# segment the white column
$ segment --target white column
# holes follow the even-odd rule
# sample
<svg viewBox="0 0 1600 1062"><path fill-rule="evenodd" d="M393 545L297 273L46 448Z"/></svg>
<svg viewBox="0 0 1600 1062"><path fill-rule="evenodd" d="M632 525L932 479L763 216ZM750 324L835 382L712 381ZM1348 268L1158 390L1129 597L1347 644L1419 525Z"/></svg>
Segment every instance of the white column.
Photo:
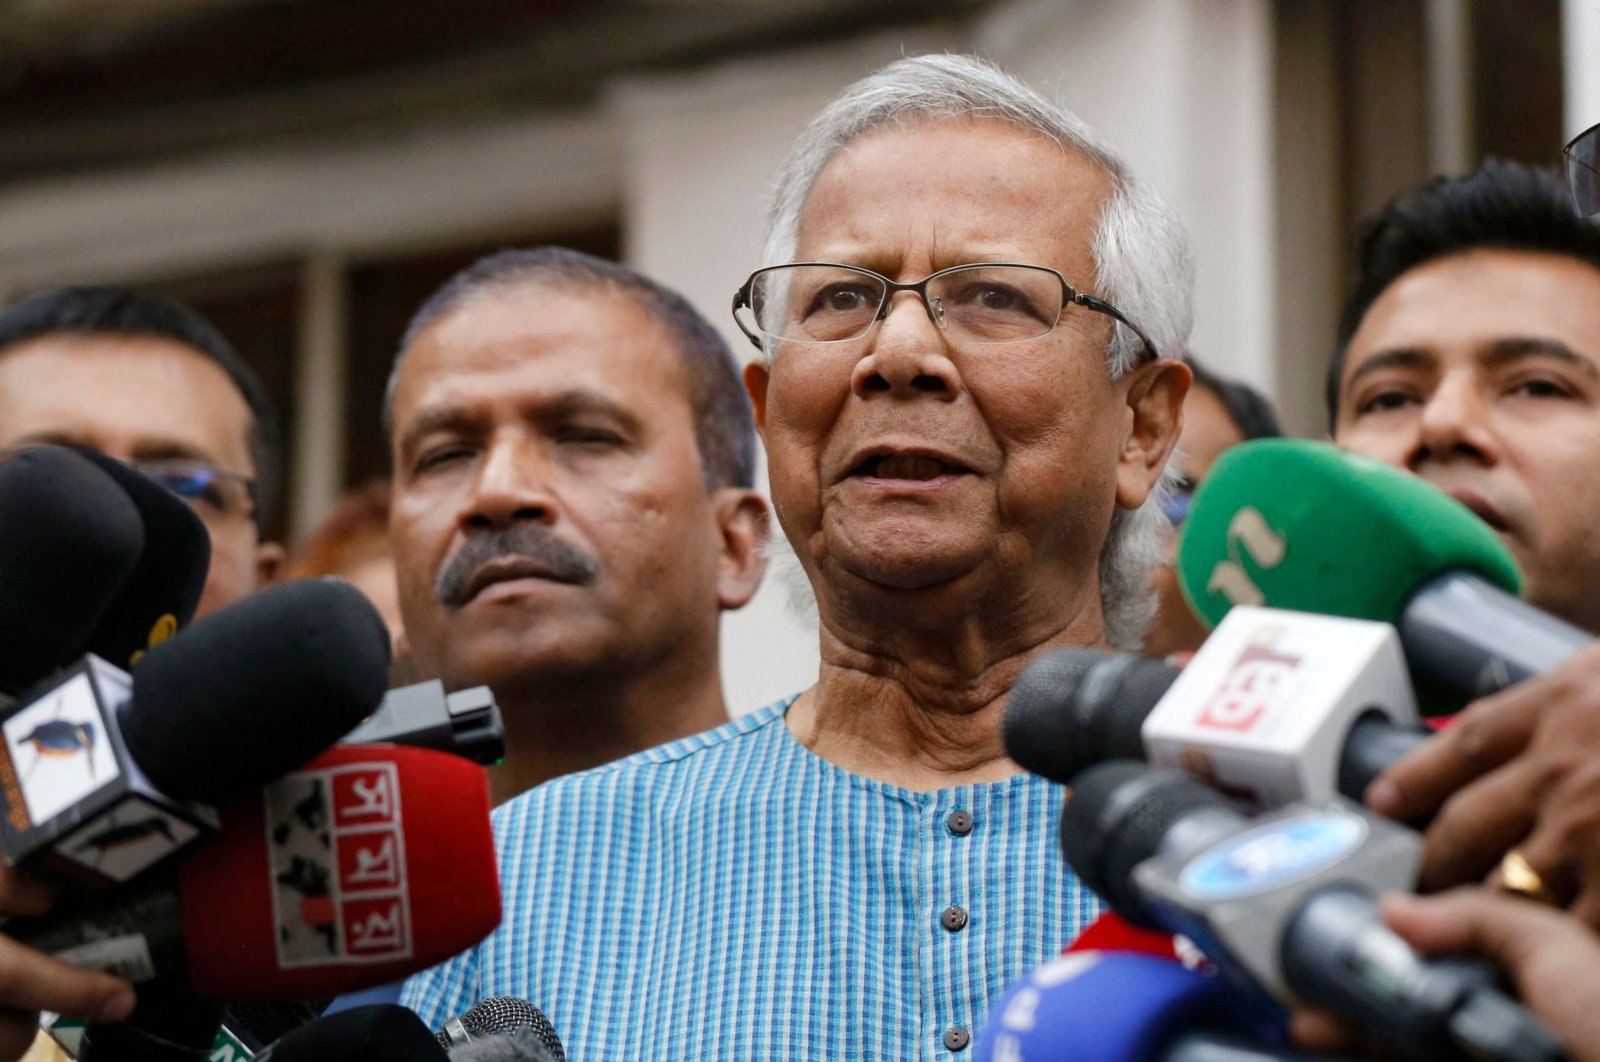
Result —
<svg viewBox="0 0 1600 1062"><path fill-rule="evenodd" d="M1564 73L1564 126L1567 139L1600 122L1600 0L1563 0L1562 23Z"/></svg>
<svg viewBox="0 0 1600 1062"><path fill-rule="evenodd" d="M1474 165L1472 53L1470 6L1468 0L1427 0L1425 11L1427 78L1429 110L1429 166L1434 172L1445 174L1463 174Z"/></svg>
<svg viewBox="0 0 1600 1062"><path fill-rule="evenodd" d="M344 421L347 351L345 262L337 255L318 251L305 261L302 276L295 391L295 430L291 445L294 490L291 541L298 541L325 515L342 491L345 458Z"/></svg>

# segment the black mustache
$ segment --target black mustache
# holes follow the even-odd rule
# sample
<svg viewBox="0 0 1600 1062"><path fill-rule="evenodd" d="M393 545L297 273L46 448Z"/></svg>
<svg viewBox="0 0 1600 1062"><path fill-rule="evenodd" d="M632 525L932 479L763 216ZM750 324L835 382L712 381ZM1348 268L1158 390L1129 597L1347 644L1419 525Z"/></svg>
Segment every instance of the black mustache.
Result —
<svg viewBox="0 0 1600 1062"><path fill-rule="evenodd" d="M547 569L552 580L581 585L591 581L600 573L600 566L594 557L556 535L541 524L518 522L507 528L477 532L468 537L460 549L447 561L436 580L435 595L445 605L456 607L466 604L477 591L472 584L476 572L490 561L513 556L527 557Z"/></svg>

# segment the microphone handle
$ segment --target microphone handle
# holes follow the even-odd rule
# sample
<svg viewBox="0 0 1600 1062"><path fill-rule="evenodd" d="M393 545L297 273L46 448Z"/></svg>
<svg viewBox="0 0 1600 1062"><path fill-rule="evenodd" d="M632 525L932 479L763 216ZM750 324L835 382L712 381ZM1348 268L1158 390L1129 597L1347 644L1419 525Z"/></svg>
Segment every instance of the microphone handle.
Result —
<svg viewBox="0 0 1600 1062"><path fill-rule="evenodd" d="M1593 635L1529 604L1467 571L1449 571L1428 581L1408 601L1397 625L1408 662L1419 680L1479 698L1552 669L1595 641Z"/></svg>
<svg viewBox="0 0 1600 1062"><path fill-rule="evenodd" d="M1358 719L1347 736L1338 766L1338 790L1343 796L1360 803L1368 786L1376 776L1431 737L1431 732L1420 728L1397 725L1379 712L1372 711Z"/></svg>
<svg viewBox="0 0 1600 1062"><path fill-rule="evenodd" d="M187 987L166 982L153 982L139 987L137 1007L126 1021L113 1024L90 1023L85 1030L77 1062L187 1062L206 1059L211 1053L223 1016L223 1003L197 999Z"/></svg>
<svg viewBox="0 0 1600 1062"><path fill-rule="evenodd" d="M94 899L91 903L38 917L13 918L4 923L4 932L23 944L81 968L103 971L136 984L162 977L180 983L187 981L188 966L177 887L169 874L157 873L130 892L112 891Z"/></svg>

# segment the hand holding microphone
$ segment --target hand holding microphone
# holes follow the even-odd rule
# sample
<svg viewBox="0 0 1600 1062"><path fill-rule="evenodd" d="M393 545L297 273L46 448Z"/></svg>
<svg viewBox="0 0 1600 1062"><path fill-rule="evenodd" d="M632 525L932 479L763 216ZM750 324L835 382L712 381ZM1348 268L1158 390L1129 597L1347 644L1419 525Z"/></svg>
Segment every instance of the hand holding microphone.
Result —
<svg viewBox="0 0 1600 1062"><path fill-rule="evenodd" d="M1598 1062L1600 1052L1600 938L1569 915L1474 886L1428 897L1393 893L1383 898L1381 908L1386 924L1423 954L1471 954L1489 958L1509 975L1526 1005L1564 1041L1574 1062ZM1297 1042L1323 1050L1344 1048L1360 1039L1359 1030L1351 1030L1323 1011L1302 1010L1295 1014L1293 1028Z"/></svg>
<svg viewBox="0 0 1600 1062"><path fill-rule="evenodd" d="M1566 904L1589 925L1600 925L1600 781L1592 765L1600 761L1600 653L1590 635L1511 596L1520 583L1505 545L1467 509L1413 476L1322 444L1273 439L1237 447L1221 458L1195 497L1180 547L1179 568L1184 588L1199 615L1215 623L1235 603L1258 603L1394 622L1423 696L1444 689L1469 697L1493 694L1464 710L1454 725L1383 775L1368 795L1375 810L1410 822L1431 819L1419 880L1429 889L1478 880L1512 857L1531 893Z"/></svg>

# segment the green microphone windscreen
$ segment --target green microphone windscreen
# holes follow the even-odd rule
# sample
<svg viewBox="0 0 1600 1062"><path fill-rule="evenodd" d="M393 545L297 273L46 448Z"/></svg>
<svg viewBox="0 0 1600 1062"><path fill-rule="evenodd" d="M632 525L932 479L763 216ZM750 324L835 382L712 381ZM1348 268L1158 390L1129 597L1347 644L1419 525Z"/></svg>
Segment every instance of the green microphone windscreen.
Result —
<svg viewBox="0 0 1600 1062"><path fill-rule="evenodd" d="M1224 453L1201 484L1184 521L1177 562L1180 584L1197 617L1214 627L1235 603L1397 623L1411 594L1432 577L1453 570L1466 570L1515 595L1522 581L1514 559L1497 535L1463 504L1406 472L1320 442L1275 438L1245 443Z"/></svg>

